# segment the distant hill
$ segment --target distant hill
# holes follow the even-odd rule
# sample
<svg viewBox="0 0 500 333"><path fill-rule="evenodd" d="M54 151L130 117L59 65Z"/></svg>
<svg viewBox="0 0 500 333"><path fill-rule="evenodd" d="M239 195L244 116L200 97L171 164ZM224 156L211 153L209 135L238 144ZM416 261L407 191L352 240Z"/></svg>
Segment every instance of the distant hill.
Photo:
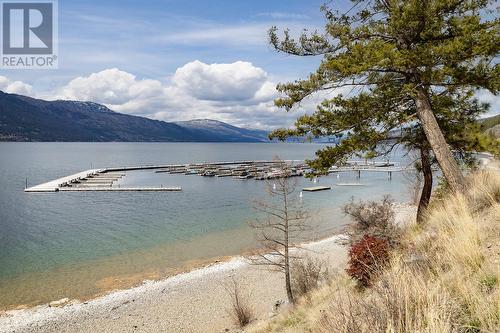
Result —
<svg viewBox="0 0 500 333"><path fill-rule="evenodd" d="M268 141L268 131L247 129L236 127L223 122L207 119L195 119L195 120L175 122L179 126L189 129L197 133L213 138L217 141L229 141L233 142L250 141Z"/></svg>
<svg viewBox="0 0 500 333"><path fill-rule="evenodd" d="M490 134L496 138L500 138L500 114L498 115L486 118L480 120L481 127L486 133Z"/></svg>
<svg viewBox="0 0 500 333"><path fill-rule="evenodd" d="M218 142L225 141L248 142L256 142L267 141L264 131L243 129L220 122L210 120L172 123L114 112L105 106L92 102L70 101L63 100L47 101L14 94L5 93L0 91L0 141L76 141L99 142L121 141L132 142Z"/></svg>
<svg viewBox="0 0 500 333"><path fill-rule="evenodd" d="M490 134L494 137L498 139L500 139L500 124L496 125L487 129L485 132L488 134Z"/></svg>
<svg viewBox="0 0 500 333"><path fill-rule="evenodd" d="M481 119L479 122L484 130L486 130L500 124L500 114L497 115Z"/></svg>

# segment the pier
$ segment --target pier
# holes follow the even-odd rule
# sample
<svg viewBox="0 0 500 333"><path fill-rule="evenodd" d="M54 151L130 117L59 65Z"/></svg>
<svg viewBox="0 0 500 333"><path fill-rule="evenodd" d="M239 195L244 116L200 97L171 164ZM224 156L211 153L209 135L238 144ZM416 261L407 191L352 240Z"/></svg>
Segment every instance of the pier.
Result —
<svg viewBox="0 0 500 333"><path fill-rule="evenodd" d="M362 171L369 172L386 172L389 180L392 180L392 172L401 172L409 169L406 167L401 167L399 162L393 162L387 161L383 162L379 161L372 161L368 162L366 161L362 161L350 160L344 165L331 167L328 171L328 173L332 173L345 172L352 171L357 173L357 178L360 179Z"/></svg>
<svg viewBox="0 0 500 333"><path fill-rule="evenodd" d="M251 179L262 180L287 177L303 176L312 171L303 160L246 160L242 161L207 162L180 164L131 166L105 168L87 170L38 185L25 188L25 192L51 192L116 191L120 192L147 191L157 192L164 191L181 191L182 187L176 186L134 187L119 186L115 183L130 171L145 170L151 170L157 173L180 174L188 176L221 177L230 177L234 179L245 180ZM358 161L352 160L341 166L336 166L329 169L328 173L351 172L357 172L357 178L361 178L361 172L387 172L389 181L392 177L392 173L404 171L407 167L402 167L396 162L376 162Z"/></svg>

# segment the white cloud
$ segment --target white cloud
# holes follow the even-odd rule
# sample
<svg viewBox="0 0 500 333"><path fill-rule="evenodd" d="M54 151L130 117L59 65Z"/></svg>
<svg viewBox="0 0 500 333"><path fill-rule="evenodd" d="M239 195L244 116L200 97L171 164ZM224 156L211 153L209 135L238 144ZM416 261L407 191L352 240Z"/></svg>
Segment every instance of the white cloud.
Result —
<svg viewBox="0 0 500 333"><path fill-rule="evenodd" d="M6 77L2 76L0 76L0 90L8 93L12 93L26 95L32 95L33 89L32 91L32 86L23 82L19 81L12 81Z"/></svg>
<svg viewBox="0 0 500 333"><path fill-rule="evenodd" d="M270 81L266 81L255 94L254 96L254 100L256 101L263 102L273 100L278 97L278 93L276 90L276 84Z"/></svg>
<svg viewBox="0 0 500 333"><path fill-rule="evenodd" d="M298 36L306 28L311 31L324 29L323 23L313 22L308 23L291 20L289 19L305 19L307 16L294 16L294 14L278 13L264 13L258 16L267 16L272 18L266 22L250 23L238 25L224 25L209 23L203 23L188 27L182 31L173 30L167 33L159 35L153 34L144 39L149 43L171 45L184 45L200 47L203 46L212 46L222 47L229 46L242 48L261 49L269 45L268 36L268 31L272 26L285 27L290 30L291 36Z"/></svg>
<svg viewBox="0 0 500 333"><path fill-rule="evenodd" d="M252 63L239 61L228 64L206 64L196 60L185 65L177 69L172 79L173 84L179 87L194 97L202 100L223 101L242 101L252 99L267 81L267 73L260 68L253 66Z"/></svg>
<svg viewBox="0 0 500 333"><path fill-rule="evenodd" d="M249 62L239 61L223 64L208 64L195 60L177 69L170 79L164 81L141 79L130 73L114 68L108 69L73 79L66 85L60 88L54 98L92 101L103 104L118 112L134 114L167 121L187 120L197 118L210 118L228 122L240 126L268 128L283 124L283 118L293 119L284 112L278 112L273 102L277 94L275 86L263 69L255 66Z"/></svg>
<svg viewBox="0 0 500 333"><path fill-rule="evenodd" d="M484 116L491 116L495 115L500 114L500 96L496 95L493 94L486 90L480 90L476 95L476 96L480 102L487 103L491 106L490 107L489 112Z"/></svg>
<svg viewBox="0 0 500 333"><path fill-rule="evenodd" d="M178 31L159 36L153 36L149 38L152 41L167 44L192 45L224 45L243 46L247 47L262 46L267 45L267 32L272 24L261 23L259 24L251 24L239 26L218 26L213 24L205 26L191 28L184 32Z"/></svg>
<svg viewBox="0 0 500 333"><path fill-rule="evenodd" d="M299 19L297 20L309 19L310 17L306 15L297 13L277 12L263 12L265 13L260 13L256 15L258 16L265 17L269 17L275 19Z"/></svg>
<svg viewBox="0 0 500 333"><path fill-rule="evenodd" d="M162 85L160 81L154 80L139 80L132 74L120 70L116 68L108 69L92 74L87 77L79 77L74 79L61 89L60 94L60 98L90 101L113 105L121 105L137 99L144 99L156 96L162 92Z"/></svg>

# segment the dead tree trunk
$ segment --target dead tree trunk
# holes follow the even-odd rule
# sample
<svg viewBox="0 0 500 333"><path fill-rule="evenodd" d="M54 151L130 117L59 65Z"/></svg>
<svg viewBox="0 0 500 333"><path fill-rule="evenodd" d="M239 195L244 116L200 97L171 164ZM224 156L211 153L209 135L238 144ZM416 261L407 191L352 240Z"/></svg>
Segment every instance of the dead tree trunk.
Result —
<svg viewBox="0 0 500 333"><path fill-rule="evenodd" d="M428 97L428 95L424 88L418 86L415 101L417 114L428 141L443 173L450 186L453 191L463 191L464 189L465 183L463 175L458 165L453 156L451 151L439 126L432 110Z"/></svg>

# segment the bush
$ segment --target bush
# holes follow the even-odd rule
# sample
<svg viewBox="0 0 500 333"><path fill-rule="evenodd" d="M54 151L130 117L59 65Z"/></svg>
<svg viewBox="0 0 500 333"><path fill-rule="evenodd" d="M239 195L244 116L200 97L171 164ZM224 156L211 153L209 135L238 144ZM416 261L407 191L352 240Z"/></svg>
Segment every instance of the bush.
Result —
<svg viewBox="0 0 500 333"><path fill-rule="evenodd" d="M344 213L350 216L352 220L347 229L346 232L349 237L349 242L351 246L355 243L359 242L365 235L370 235L386 241L390 246L394 246L399 243L400 231L395 224L395 214L393 208L393 202L390 196L384 196L383 200L379 202L375 201L363 202L364 201L356 202L352 201L343 207Z"/></svg>
<svg viewBox="0 0 500 333"><path fill-rule="evenodd" d="M324 261L308 257L294 261L292 265L291 283L292 285L293 294L297 296L302 296L319 287L322 282L328 278L328 270L325 266Z"/></svg>
<svg viewBox="0 0 500 333"><path fill-rule="evenodd" d="M232 277L232 283L225 286L226 291L231 298L231 306L228 310L228 314L232 317L235 323L241 328L249 324L253 317L253 313L245 298L241 294L239 286L236 280Z"/></svg>
<svg viewBox="0 0 500 333"><path fill-rule="evenodd" d="M365 287L370 286L372 278L376 272L388 262L389 256L389 246L387 241L373 236L365 235L361 240L353 244L352 245L349 252L349 258L348 267L346 270L351 277L357 280L360 286Z"/></svg>

